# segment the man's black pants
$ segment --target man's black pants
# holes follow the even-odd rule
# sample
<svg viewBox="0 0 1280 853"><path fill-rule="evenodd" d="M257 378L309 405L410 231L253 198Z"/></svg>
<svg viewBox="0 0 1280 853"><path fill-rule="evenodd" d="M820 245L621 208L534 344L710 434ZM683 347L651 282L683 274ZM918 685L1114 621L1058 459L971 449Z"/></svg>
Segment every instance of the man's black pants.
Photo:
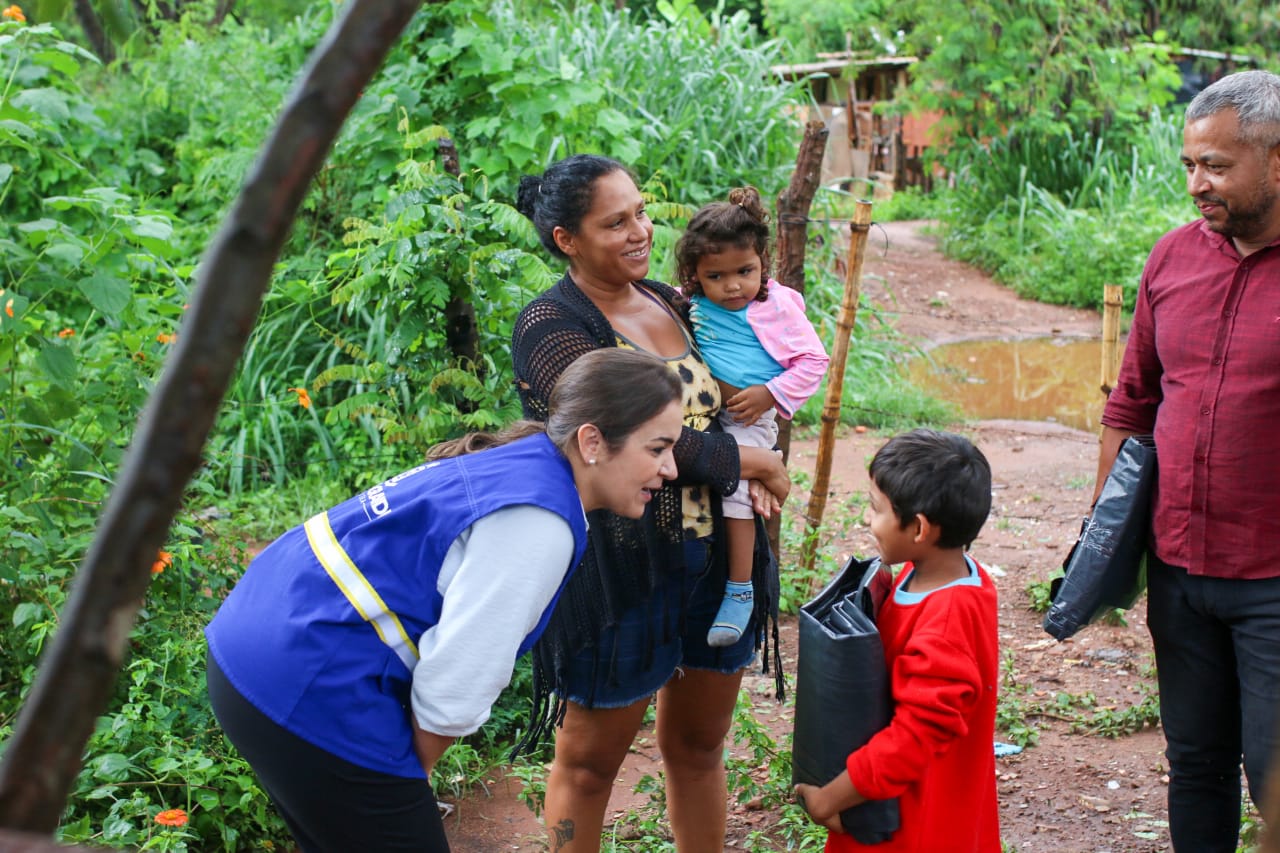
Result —
<svg viewBox="0 0 1280 853"><path fill-rule="evenodd" d="M1261 803L1269 765L1277 745L1277 708L1280 703L1280 579L1236 580L1189 575L1185 569L1166 565L1151 553L1148 559L1148 620L1157 662L1161 718L1166 739L1170 776L1168 798L1171 839L1177 853L1235 853L1241 814L1241 759L1253 801Z"/></svg>

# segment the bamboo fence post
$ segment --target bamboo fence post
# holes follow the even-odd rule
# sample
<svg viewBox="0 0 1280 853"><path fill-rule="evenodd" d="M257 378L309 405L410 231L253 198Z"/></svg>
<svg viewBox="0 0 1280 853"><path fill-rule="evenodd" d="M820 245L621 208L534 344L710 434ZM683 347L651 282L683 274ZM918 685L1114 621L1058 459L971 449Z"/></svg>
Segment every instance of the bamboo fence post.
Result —
<svg viewBox="0 0 1280 853"><path fill-rule="evenodd" d="M804 267L810 210L820 182L821 166L830 130L823 121L814 120L807 123L788 187L780 193L776 201L777 217L777 231L775 275L777 281L803 295L805 291ZM781 513L774 513L765 524L771 548L775 555L780 554ZM779 433L777 443L782 452L784 461L789 459L791 424L790 419L778 418Z"/></svg>
<svg viewBox="0 0 1280 853"><path fill-rule="evenodd" d="M834 432L840 416L843 385L850 339L854 326L860 294L860 283L867 239L871 221L872 202L862 200L857 202L851 225L849 260L847 264L844 292L829 369L814 476L806 518L808 528L801 554L801 563L807 573L813 570L817 547L817 539L827 500L834 449Z"/></svg>
<svg viewBox="0 0 1280 853"><path fill-rule="evenodd" d="M1101 363L1101 392L1107 397L1117 382L1122 351L1119 345L1119 332L1121 311L1123 304L1122 287L1118 285L1104 285L1104 303Z"/></svg>

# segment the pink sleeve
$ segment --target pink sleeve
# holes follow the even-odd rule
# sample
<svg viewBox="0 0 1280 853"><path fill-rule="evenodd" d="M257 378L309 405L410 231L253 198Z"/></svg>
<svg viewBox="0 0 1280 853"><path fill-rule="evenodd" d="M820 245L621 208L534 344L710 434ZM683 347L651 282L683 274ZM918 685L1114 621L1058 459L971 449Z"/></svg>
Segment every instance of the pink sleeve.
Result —
<svg viewBox="0 0 1280 853"><path fill-rule="evenodd" d="M803 297L796 291L770 279L767 284L769 296L765 302L751 302L747 312L748 322L767 353L784 368L784 372L766 383L776 402L779 414L788 419L818 390L829 363L829 358L821 341L806 315Z"/></svg>

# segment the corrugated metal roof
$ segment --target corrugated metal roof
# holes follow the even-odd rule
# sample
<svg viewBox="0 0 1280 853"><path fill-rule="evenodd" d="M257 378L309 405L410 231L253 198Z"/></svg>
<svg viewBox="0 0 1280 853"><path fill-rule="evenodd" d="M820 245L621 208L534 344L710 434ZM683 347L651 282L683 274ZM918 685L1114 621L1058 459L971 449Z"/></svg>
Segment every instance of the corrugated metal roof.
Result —
<svg viewBox="0 0 1280 853"><path fill-rule="evenodd" d="M870 58L835 57L809 63L783 64L772 66L771 71L783 77L805 76L818 73L826 73L841 77L846 68L862 69L876 67L900 67L914 64L919 58L912 56L883 56Z"/></svg>

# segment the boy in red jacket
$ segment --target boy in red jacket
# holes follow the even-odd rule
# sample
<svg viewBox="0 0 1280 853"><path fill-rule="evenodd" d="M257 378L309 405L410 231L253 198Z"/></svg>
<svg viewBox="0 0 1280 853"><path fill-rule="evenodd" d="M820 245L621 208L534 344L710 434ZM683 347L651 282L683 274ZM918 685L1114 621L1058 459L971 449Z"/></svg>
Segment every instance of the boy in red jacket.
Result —
<svg viewBox="0 0 1280 853"><path fill-rule="evenodd" d="M828 828L827 853L865 850L892 853L1000 853L994 753L994 732L999 664L996 591L988 574L965 553L987 518L991 501L991 468L982 453L962 436L928 430L917 430L894 437L877 452L870 466L870 527L884 564L906 563L876 619L892 684L894 715L889 725L846 759L847 772L821 787L800 783L795 792L812 819ZM899 797L901 827L888 842L864 847L842 829L839 812L867 801Z"/></svg>

